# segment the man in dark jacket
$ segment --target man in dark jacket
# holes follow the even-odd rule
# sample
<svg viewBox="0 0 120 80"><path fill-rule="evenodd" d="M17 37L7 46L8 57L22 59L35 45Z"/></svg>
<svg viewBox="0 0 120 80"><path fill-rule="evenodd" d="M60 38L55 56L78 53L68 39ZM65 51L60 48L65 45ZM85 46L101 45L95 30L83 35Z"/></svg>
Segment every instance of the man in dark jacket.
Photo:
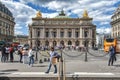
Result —
<svg viewBox="0 0 120 80"><path fill-rule="evenodd" d="M108 66L111 66L109 65L113 66L113 63L116 57L115 56L115 49L113 45L111 45L109 49L109 53L110 57L109 59Z"/></svg>
<svg viewBox="0 0 120 80"><path fill-rule="evenodd" d="M6 61L6 57L5 53L6 49L5 50L5 45L3 45L1 49L2 57L1 58L1 62L5 62Z"/></svg>

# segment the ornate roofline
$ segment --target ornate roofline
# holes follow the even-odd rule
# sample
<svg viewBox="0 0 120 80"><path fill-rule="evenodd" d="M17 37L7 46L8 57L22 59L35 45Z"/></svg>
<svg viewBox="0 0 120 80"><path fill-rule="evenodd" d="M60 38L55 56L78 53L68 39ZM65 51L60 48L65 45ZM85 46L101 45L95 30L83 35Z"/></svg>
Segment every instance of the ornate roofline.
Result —
<svg viewBox="0 0 120 80"><path fill-rule="evenodd" d="M32 18L32 20L93 20L93 18Z"/></svg>

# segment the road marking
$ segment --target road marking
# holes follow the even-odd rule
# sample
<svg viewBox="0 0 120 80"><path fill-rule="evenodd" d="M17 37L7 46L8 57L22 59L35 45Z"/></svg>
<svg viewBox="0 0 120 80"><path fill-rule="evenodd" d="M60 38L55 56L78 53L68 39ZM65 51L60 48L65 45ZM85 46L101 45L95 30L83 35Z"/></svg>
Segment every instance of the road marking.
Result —
<svg viewBox="0 0 120 80"><path fill-rule="evenodd" d="M45 75L47 73L43 72L0 72L0 74L4 74L17 75ZM51 74L55 74L52 72L48 73Z"/></svg>
<svg viewBox="0 0 120 80"><path fill-rule="evenodd" d="M105 76L110 75L115 75L112 73L97 73L85 72L74 72L75 75L107 75Z"/></svg>
<svg viewBox="0 0 120 80"><path fill-rule="evenodd" d="M46 75L46 73L44 72L0 72L0 74L5 74L8 75L6 74L10 75L8 74L13 75ZM75 73L67 74L65 75L94 75L103 76L101 75L106 76L115 75L112 73L99 73L85 72L73 72ZM52 72L48 73L51 75L57 75L59 74L55 74Z"/></svg>

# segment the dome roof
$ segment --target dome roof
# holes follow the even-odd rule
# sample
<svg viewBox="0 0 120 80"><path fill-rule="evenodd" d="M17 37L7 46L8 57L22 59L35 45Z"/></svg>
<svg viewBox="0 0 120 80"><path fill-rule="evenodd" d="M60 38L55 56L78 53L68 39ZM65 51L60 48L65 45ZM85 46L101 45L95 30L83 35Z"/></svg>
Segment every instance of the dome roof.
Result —
<svg viewBox="0 0 120 80"><path fill-rule="evenodd" d="M5 5L0 2L0 11L12 17L13 17L12 13L11 12Z"/></svg>

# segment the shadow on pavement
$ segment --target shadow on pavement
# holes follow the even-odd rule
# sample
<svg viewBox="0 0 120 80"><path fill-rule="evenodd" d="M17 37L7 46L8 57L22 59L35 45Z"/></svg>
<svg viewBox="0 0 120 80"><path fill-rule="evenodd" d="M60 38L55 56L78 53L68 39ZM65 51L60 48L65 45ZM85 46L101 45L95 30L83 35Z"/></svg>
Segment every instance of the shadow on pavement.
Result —
<svg viewBox="0 0 120 80"><path fill-rule="evenodd" d="M1 70L1 72L7 72L18 71L18 69L8 69L4 70Z"/></svg>
<svg viewBox="0 0 120 80"><path fill-rule="evenodd" d="M1 70L0 72L0 80L8 80L10 79L6 79L6 77L2 77L1 75L7 75L12 73L10 72L19 71L16 69L8 69L6 70ZM1 78L5 78L5 79L1 79Z"/></svg>
<svg viewBox="0 0 120 80"><path fill-rule="evenodd" d="M0 80L12 80L8 77L4 76L0 76Z"/></svg>
<svg viewBox="0 0 120 80"><path fill-rule="evenodd" d="M35 65L32 67L47 67L49 65Z"/></svg>
<svg viewBox="0 0 120 80"><path fill-rule="evenodd" d="M120 67L120 64L116 65L113 66L117 67Z"/></svg>

